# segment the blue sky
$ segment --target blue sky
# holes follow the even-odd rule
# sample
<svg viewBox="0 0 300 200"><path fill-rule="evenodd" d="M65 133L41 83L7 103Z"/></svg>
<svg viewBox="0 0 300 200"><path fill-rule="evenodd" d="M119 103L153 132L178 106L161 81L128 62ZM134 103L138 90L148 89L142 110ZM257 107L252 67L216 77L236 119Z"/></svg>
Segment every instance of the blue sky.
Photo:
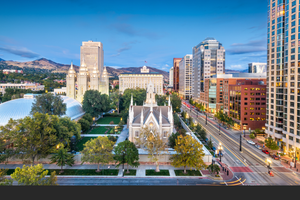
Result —
<svg viewBox="0 0 300 200"><path fill-rule="evenodd" d="M136 67L143 66L147 60L147 65L167 71L172 67L173 58L179 58L192 53L192 47L197 45L207 37L213 37L223 44L226 51L226 69L246 69L249 62L266 62L267 42L267 0L253 0L249 1L243 0L201 0L179 1L153 0L149 1L123 0L108 1L74 0L53 0L49 1L31 0L21 1L11 0L1 2L0 23L0 58L7 60L24 61L30 61L43 57L60 63L69 64L72 60L74 64L79 65L80 48L82 41L94 40L102 42L104 49L104 64L113 67Z"/></svg>

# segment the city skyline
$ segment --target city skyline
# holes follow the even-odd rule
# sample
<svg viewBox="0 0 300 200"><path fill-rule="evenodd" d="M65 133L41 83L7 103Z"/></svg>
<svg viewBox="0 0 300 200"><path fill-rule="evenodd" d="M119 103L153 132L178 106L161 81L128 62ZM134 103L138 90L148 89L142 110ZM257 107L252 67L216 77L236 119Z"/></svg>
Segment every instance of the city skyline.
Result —
<svg viewBox="0 0 300 200"><path fill-rule="evenodd" d="M25 2L19 1L13 3L14 9L4 10L0 14L0 21L2 25L2 32L0 36L0 57L6 60L25 61L35 60L44 57L59 63L70 64L72 60L75 65L79 65L80 53L77 47L84 41L92 40L101 42L104 46L105 65L117 68L126 67L140 67L147 61L148 66L168 71L172 66L173 58L181 58L185 55L192 53L192 48L208 37L213 37L222 43L226 51L226 69L233 69L246 70L249 62L266 62L267 28L267 1L260 1L242 2L234 0L229 2L217 1L211 2L198 1L192 2L183 9L181 3L171 4L159 1L143 2L132 1L128 2L117 1L113 6L106 2L83 1L79 0L73 1L59 1L45 2L29 1ZM12 7L12 2L3 2L3 7ZM188 27L193 31L186 31Z"/></svg>

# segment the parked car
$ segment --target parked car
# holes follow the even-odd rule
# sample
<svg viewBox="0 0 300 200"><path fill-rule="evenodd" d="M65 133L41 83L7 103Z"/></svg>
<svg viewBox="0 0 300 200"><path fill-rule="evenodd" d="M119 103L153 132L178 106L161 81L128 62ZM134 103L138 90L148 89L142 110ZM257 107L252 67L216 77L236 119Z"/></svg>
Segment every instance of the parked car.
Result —
<svg viewBox="0 0 300 200"><path fill-rule="evenodd" d="M256 144L255 147L259 149L263 149L262 148L261 146Z"/></svg>
<svg viewBox="0 0 300 200"><path fill-rule="evenodd" d="M276 160L279 160L279 156L278 156L274 154L270 156L272 157L272 158Z"/></svg>
<svg viewBox="0 0 300 200"><path fill-rule="evenodd" d="M268 150L263 149L262 152L266 154L269 154Z"/></svg>
<svg viewBox="0 0 300 200"><path fill-rule="evenodd" d="M254 145L255 143L253 141L249 140L247 140L247 144L248 142L249 144Z"/></svg>

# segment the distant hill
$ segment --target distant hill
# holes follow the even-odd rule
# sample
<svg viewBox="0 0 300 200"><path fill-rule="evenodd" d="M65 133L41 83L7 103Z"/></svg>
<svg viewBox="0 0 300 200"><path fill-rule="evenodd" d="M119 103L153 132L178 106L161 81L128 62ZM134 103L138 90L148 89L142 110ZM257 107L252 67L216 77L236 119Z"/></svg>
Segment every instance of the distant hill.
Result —
<svg viewBox="0 0 300 200"><path fill-rule="evenodd" d="M67 71L70 67L70 65L67 65L54 62L45 58L41 58L33 61L24 62L10 61L0 61L0 64L3 63L7 64L9 67L9 65L16 66L22 68L26 67L31 68L42 69L46 69L52 71L52 70L63 71ZM74 65L75 70L78 70L79 68L78 66Z"/></svg>
<svg viewBox="0 0 300 200"><path fill-rule="evenodd" d="M65 73L69 70L70 66L70 65L61 64L45 58L41 58L33 61L24 62L10 61L6 61L2 59L0 59L0 64L6 65L8 69L10 65L11 66L15 66L21 68L27 67L25 68L45 69L50 71L65 72ZM115 77L121 74L122 73L133 73L140 72L141 67L140 67L118 68L118 69L107 66L107 70L110 76L114 76ZM148 67L150 70L150 72L157 72L163 74L164 78L168 80L169 76L168 72L157 69L156 68ZM79 66L75 65L73 65L75 70L78 72L79 68Z"/></svg>

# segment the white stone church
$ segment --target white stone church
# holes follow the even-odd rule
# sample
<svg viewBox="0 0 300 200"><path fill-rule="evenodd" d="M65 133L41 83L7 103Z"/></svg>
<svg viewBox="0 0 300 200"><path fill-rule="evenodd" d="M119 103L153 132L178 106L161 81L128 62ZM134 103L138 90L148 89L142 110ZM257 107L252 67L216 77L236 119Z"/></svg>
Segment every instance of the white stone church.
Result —
<svg viewBox="0 0 300 200"><path fill-rule="evenodd" d="M136 137L139 137L139 132L140 134L141 129L144 125L157 130L164 141L167 142L169 137L172 133L174 125L172 106L170 102L170 97L168 102L168 106L157 106L157 103L155 99L154 84L150 82L147 87L147 95L146 102L143 103L143 106L139 106L133 105L133 97L131 97L131 103L129 109L128 127L129 131L129 140L135 143Z"/></svg>

